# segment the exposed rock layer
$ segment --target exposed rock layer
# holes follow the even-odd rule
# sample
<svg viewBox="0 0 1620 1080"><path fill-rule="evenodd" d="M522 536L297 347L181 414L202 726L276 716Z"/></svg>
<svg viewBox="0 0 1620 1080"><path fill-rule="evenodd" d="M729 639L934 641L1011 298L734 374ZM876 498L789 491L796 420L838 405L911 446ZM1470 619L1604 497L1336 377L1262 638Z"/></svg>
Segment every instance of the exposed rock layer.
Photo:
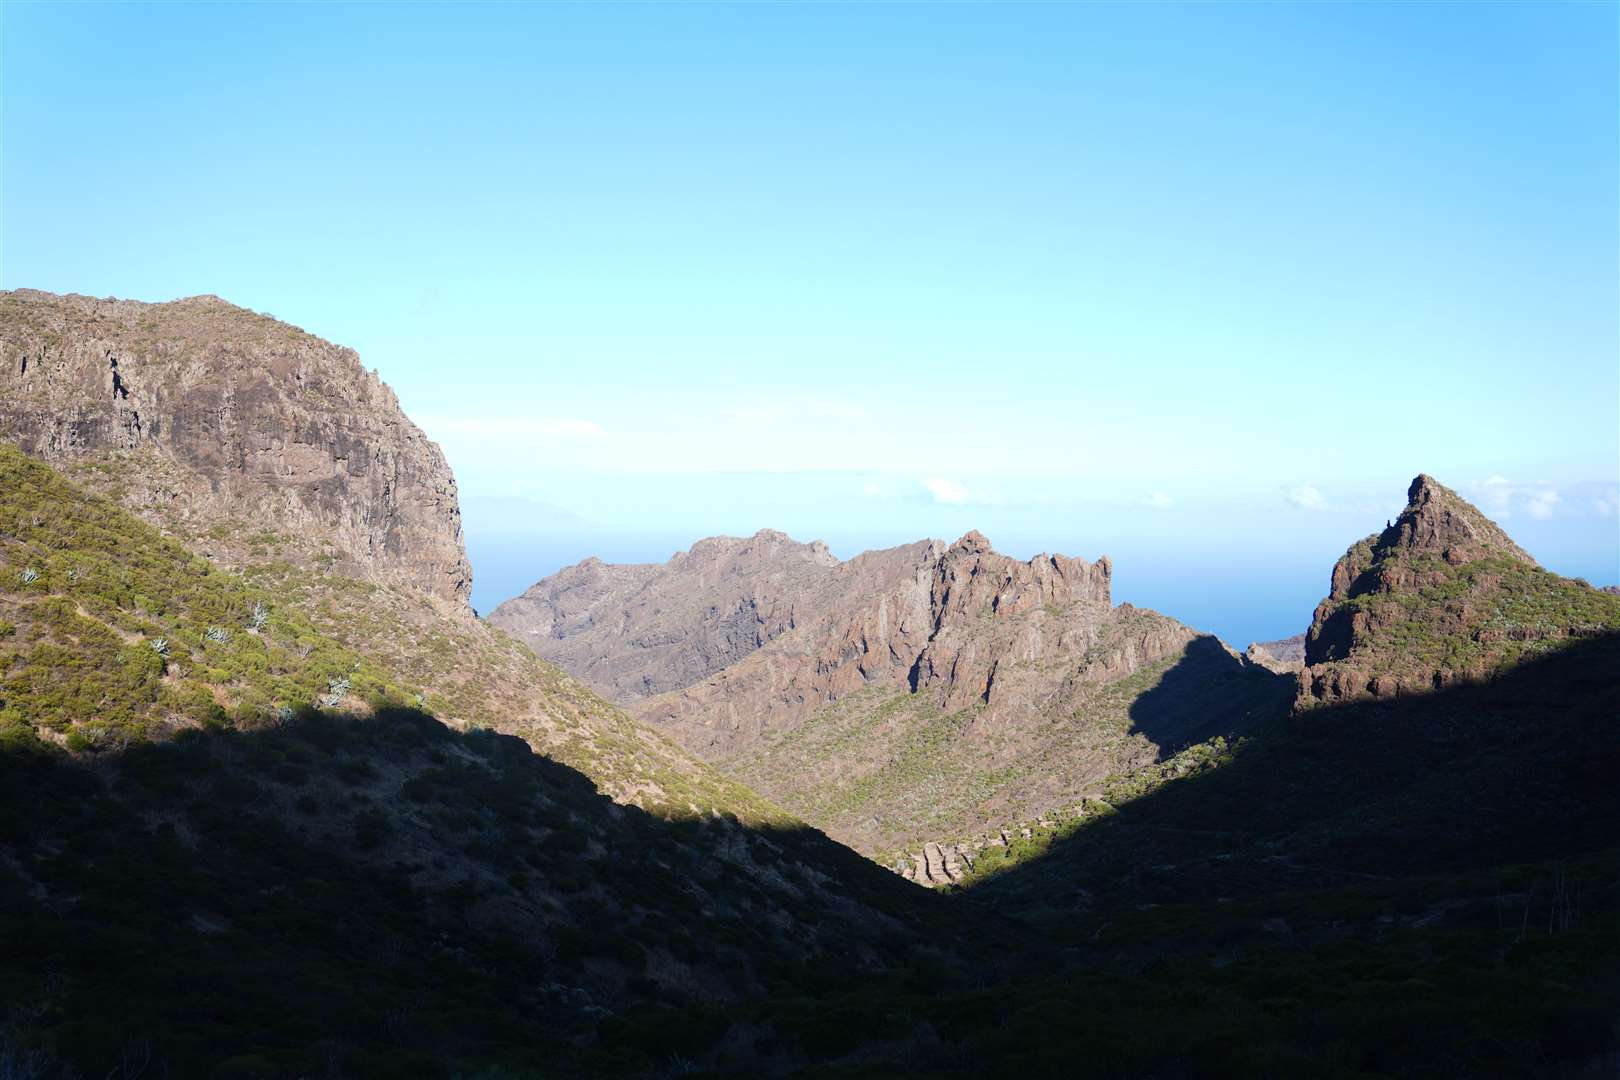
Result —
<svg viewBox="0 0 1620 1080"><path fill-rule="evenodd" d="M401 410L394 393L349 350L210 296L153 304L20 290L0 294L0 435L38 458L75 469L75 477L112 494L159 524L176 526L229 560L259 531L273 531L295 539L284 555L349 574L404 586L465 608L472 572L463 549L455 481L441 452Z"/></svg>

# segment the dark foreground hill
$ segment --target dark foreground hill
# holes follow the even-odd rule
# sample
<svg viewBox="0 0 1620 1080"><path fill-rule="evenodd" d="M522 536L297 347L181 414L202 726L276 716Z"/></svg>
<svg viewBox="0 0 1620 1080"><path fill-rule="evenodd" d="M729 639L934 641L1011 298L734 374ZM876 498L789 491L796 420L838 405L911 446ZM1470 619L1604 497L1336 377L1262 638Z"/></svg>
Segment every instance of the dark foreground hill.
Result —
<svg viewBox="0 0 1620 1080"><path fill-rule="evenodd" d="M857 977L902 979L929 955L935 900L739 790L678 774L650 753L628 773L683 786L687 799L733 801L654 813L606 797L586 775L494 730L455 730L426 713L421 694L385 667L321 633L280 595L213 567L106 500L81 491L11 448L0 446L0 934L0 1075L104 1074L111 1063L149 1057L172 1075L440 1075L500 1062L574 1076L637 1071L698 1041L712 1051L715 1010ZM733 1054L746 1063L769 1055L741 1035Z"/></svg>

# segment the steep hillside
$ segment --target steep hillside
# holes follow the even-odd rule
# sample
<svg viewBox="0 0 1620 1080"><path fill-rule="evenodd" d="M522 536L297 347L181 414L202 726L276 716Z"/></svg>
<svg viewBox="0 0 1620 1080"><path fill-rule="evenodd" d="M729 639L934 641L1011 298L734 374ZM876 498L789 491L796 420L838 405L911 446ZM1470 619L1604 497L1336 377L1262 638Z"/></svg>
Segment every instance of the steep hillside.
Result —
<svg viewBox="0 0 1620 1080"><path fill-rule="evenodd" d="M412 685L443 721L520 735L538 750L580 769L615 798L664 814L692 814L720 808L763 820L781 813L691 758L494 628L471 617L464 599L472 578L461 545L455 482L439 451L401 411L391 391L348 350L209 296L155 305L21 291L0 295L0 438L58 466L77 483L111 497L175 541L245 575L244 582L277 618L295 618L333 644L369 659L381 677Z"/></svg>
<svg viewBox="0 0 1620 1080"><path fill-rule="evenodd" d="M0 446L0 952L0 1004L34 1003L0 1030L0 1060L9 1070L24 1053L98 1074L139 1054L177 1075L446 1074L501 1062L580 1075L646 1071L674 1046L714 1043L728 1003L801 992L818 981L807 972L836 962L842 977L905 978L921 947L924 896L668 748L574 684L532 686L556 722L529 742L557 750L541 758L519 739L451 727L429 715L434 696L394 677L388 664L328 638L275 586L218 570L105 499L84 492L11 447ZM800 1049L759 1050L743 1032L728 1051L744 1061ZM622 786L614 802L569 760Z"/></svg>
<svg viewBox="0 0 1620 1080"><path fill-rule="evenodd" d="M1544 570L1502 530L1454 492L1422 474L1410 484L1408 506L1387 529L1354 545L1334 566L1330 595L1318 606L1305 645L1305 668L1300 675L1299 707L1333 701L1391 697L1426 692L1459 682L1481 680L1526 658L1579 639L1620 629L1620 601L1591 587Z"/></svg>
<svg viewBox="0 0 1620 1080"><path fill-rule="evenodd" d="M984 536L972 532L950 546L931 540L835 562L817 545L794 545L779 534L764 533L750 540L706 540L662 567L609 568L593 560L537 584L522 605L497 614L510 626L526 611L548 611L553 631L528 637L534 648L588 679L591 672L645 671L650 653L666 679L687 671L688 685L631 703L636 715L835 837L889 863L898 849L963 838L979 830L1069 805L1188 743L1232 733L1285 702L1287 689L1213 640L1157 613L1110 604L1110 562L1044 555L1024 562L994 552ZM705 661L672 669L666 662L668 644ZM738 653L740 657L704 678L690 675ZM705 646L718 638L745 645L721 650ZM1163 676L1185 658L1168 686ZM575 615L556 615L569 602Z"/></svg>
<svg viewBox="0 0 1620 1080"><path fill-rule="evenodd" d="M206 295L157 305L19 290L0 294L0 435L235 566L274 547L302 565L407 587L464 609L472 572L463 549L455 482L440 450L403 414L392 391L353 353L295 328Z"/></svg>

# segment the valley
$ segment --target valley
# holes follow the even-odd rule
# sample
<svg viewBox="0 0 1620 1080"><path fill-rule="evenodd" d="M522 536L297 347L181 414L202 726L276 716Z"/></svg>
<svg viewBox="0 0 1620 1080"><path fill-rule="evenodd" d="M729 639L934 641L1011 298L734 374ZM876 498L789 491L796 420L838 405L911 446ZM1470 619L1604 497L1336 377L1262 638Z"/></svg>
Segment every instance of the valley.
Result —
<svg viewBox="0 0 1620 1080"><path fill-rule="evenodd" d="M1620 794L1620 596L1545 570L1480 509L1426 474L1412 481L1403 512L1323 570L1328 591L1302 637L1236 649L1165 614L1114 602L1107 556L1008 558L977 532L839 558L778 531L701 540L663 564L580 562L479 618L471 611L455 478L443 456L353 352L209 296L155 305L17 290L0 297L0 1076L898 1076L1604 1075L1620 1045Z"/></svg>

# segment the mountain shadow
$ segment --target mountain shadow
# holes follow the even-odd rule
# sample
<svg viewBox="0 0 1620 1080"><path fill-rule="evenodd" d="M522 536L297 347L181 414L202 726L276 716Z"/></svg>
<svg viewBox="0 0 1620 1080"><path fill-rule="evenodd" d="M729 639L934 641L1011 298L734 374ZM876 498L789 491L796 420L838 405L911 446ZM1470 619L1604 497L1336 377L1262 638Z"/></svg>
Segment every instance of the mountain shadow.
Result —
<svg viewBox="0 0 1620 1080"><path fill-rule="evenodd" d="M1063 1057L1109 1045L1105 1058L1138 1075L1611 1075L1620 1045L1620 716L1620 635L1607 635L1544 654L1491 681L1419 696L1330 706L1258 724L1208 768L1088 818L1038 857L966 889L966 902L1020 922L1038 945L1018 957L1022 995L1043 985L1066 1000L1106 1001L1116 1035L1052 1036L1017 1063L1029 1075L1061 1075ZM964 1045L988 1062L1007 1033L961 1031Z"/></svg>
<svg viewBox="0 0 1620 1080"><path fill-rule="evenodd" d="M1205 635L1194 638L1157 683L1142 692L1130 704L1131 733L1141 733L1160 748L1161 761L1191 744L1219 737L1231 739L1260 721L1284 714L1292 701L1295 679L1278 674L1233 655L1216 637Z"/></svg>
<svg viewBox="0 0 1620 1080"><path fill-rule="evenodd" d="M794 1018L750 1024L757 1001L793 998L810 1017L826 994L868 981L894 994L965 979L960 959L929 944L956 919L945 900L912 887L810 829L748 829L722 816L672 822L613 802L577 771L534 754L522 740L487 732L457 733L421 711L389 707L368 718L312 713L260 731L200 730L119 753L71 759L11 729L0 755L0 1076L561 1076L648 1075L695 1059L743 1073L824 1053L828 1035Z"/></svg>

